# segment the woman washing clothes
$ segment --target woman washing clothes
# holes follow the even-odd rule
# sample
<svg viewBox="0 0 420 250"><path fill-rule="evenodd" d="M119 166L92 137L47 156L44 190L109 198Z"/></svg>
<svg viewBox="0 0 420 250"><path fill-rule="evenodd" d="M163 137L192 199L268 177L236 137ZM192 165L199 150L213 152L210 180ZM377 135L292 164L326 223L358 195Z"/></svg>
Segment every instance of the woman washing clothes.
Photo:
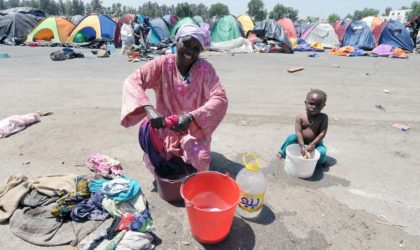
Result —
<svg viewBox="0 0 420 250"><path fill-rule="evenodd" d="M198 171L204 171L209 170L210 158L210 147L212 134L224 118L228 104L227 96L218 76L210 63L203 59L199 58L200 53L210 46L210 32L194 25L188 24L180 27L176 35L176 54L164 55L148 62L129 76L124 82L121 118L121 124L126 127L132 126L142 121L140 128L139 137L140 144L144 152L145 165L152 171L156 170L161 176L182 173L188 164ZM156 99L155 107L145 93L146 89L153 89ZM181 159L184 164L179 164Z"/></svg>

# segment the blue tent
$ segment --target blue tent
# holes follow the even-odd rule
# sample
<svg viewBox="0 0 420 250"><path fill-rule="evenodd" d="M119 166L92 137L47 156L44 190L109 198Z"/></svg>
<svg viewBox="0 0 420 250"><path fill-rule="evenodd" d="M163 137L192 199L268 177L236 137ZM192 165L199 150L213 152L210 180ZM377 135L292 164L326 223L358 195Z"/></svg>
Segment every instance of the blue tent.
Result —
<svg viewBox="0 0 420 250"><path fill-rule="evenodd" d="M74 27L67 40L68 43L77 42L77 38L75 42L74 40L76 36L81 36L85 37L88 41L92 41L96 39L107 39L112 40L114 36L114 31L116 24L110 17L100 14L92 14L85 17L78 25Z"/></svg>
<svg viewBox="0 0 420 250"><path fill-rule="evenodd" d="M414 43L410 37L409 33L406 29L403 24L397 21L387 21L389 22L384 22L373 30L373 34L377 45L383 44L390 45L394 47L403 49L408 51L412 51L414 47Z"/></svg>
<svg viewBox="0 0 420 250"><path fill-rule="evenodd" d="M151 27L151 29L147 37L147 43L152 44L158 44L162 42L164 42L170 39L170 30L169 26L166 21L162 18L155 18L150 21Z"/></svg>
<svg viewBox="0 0 420 250"><path fill-rule="evenodd" d="M371 31L370 27L368 27L366 23L361 21L352 21L348 26L345 32L342 42L342 46L351 46L366 50L371 50L375 47L375 43L373 35Z"/></svg>

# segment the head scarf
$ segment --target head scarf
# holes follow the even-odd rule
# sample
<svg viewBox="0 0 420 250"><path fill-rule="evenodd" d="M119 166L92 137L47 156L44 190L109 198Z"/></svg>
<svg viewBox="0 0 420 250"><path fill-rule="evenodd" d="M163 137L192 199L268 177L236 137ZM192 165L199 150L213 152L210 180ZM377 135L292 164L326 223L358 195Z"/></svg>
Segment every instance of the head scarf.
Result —
<svg viewBox="0 0 420 250"><path fill-rule="evenodd" d="M177 40L182 37L191 36L195 38L199 41L202 46L203 50L208 49L210 46L211 41L210 36L210 31L200 27L193 24L187 24L182 26L178 29L175 39Z"/></svg>

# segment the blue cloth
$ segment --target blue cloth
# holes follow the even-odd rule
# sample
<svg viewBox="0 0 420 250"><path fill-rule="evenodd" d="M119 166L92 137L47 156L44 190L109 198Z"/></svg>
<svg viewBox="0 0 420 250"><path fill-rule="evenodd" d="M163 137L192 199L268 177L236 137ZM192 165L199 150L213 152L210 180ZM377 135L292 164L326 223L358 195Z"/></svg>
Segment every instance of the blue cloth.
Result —
<svg viewBox="0 0 420 250"><path fill-rule="evenodd" d="M356 47L355 48L356 50L355 51L348 54L349 57L362 56L368 56L368 53L362 49L360 49Z"/></svg>
<svg viewBox="0 0 420 250"><path fill-rule="evenodd" d="M279 152L284 159L286 156L286 149L288 145L293 144L298 144L298 139L296 134L293 134L289 135L281 147L279 151ZM320 158L317 163L317 165L321 165L326 163L327 160L326 153L327 150L322 141L316 146L316 148L320 153Z"/></svg>
<svg viewBox="0 0 420 250"><path fill-rule="evenodd" d="M89 191L93 193L97 191L97 190L101 190L102 188L103 183L110 181L111 180L108 180L103 178L99 178L101 179L94 179L89 181Z"/></svg>
<svg viewBox="0 0 420 250"><path fill-rule="evenodd" d="M118 192L114 193L106 193L108 192L104 191L104 187L102 190L107 197L115 201L125 201L132 200L138 193L141 189L140 185L136 180L127 178L125 177L120 177L129 180L129 182L128 187Z"/></svg>
<svg viewBox="0 0 420 250"><path fill-rule="evenodd" d="M101 221L105 220L109 217L109 213L104 208L102 205L102 201L104 197L101 191L98 191L93 194L91 198L84 200L76 205L72 210L70 216L73 221L79 222L83 222L88 220Z"/></svg>
<svg viewBox="0 0 420 250"><path fill-rule="evenodd" d="M142 227L145 225L146 221L147 220L151 220L151 216L150 213L147 209L139 213L135 213L134 215L134 219L131 223L130 226L130 230L135 231L141 231Z"/></svg>

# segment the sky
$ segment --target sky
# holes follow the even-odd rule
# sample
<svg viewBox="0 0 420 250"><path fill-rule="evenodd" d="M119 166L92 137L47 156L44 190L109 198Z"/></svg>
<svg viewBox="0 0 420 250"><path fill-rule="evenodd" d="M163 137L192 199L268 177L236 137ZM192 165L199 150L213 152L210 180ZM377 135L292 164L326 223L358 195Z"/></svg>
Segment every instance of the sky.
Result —
<svg viewBox="0 0 420 250"><path fill-rule="evenodd" d="M300 18L305 18L308 16L314 17L327 18L330 14L335 13L342 17L346 16L348 13L353 14L355 10L360 10L366 7L376 9L380 11L380 15L384 12L385 8L389 6L394 9L398 9L402 6L410 7L413 0L350 0L346 1L334 0L322 0L318 1L310 0L262 0L265 9L270 12L276 4L280 3L288 7L292 7L298 10ZM198 4L203 3L209 7L215 3L222 3L228 6L230 13L236 16L245 13L248 9L247 5L250 0L228 0L230 1L216 0L149 0L153 2L156 2L160 5L166 4L167 5L174 5L185 2ZM118 2L123 5L137 7L148 1L130 0L119 1L117 0L102 0L102 4L106 7ZM83 0L86 2L91 2L87 0Z"/></svg>

